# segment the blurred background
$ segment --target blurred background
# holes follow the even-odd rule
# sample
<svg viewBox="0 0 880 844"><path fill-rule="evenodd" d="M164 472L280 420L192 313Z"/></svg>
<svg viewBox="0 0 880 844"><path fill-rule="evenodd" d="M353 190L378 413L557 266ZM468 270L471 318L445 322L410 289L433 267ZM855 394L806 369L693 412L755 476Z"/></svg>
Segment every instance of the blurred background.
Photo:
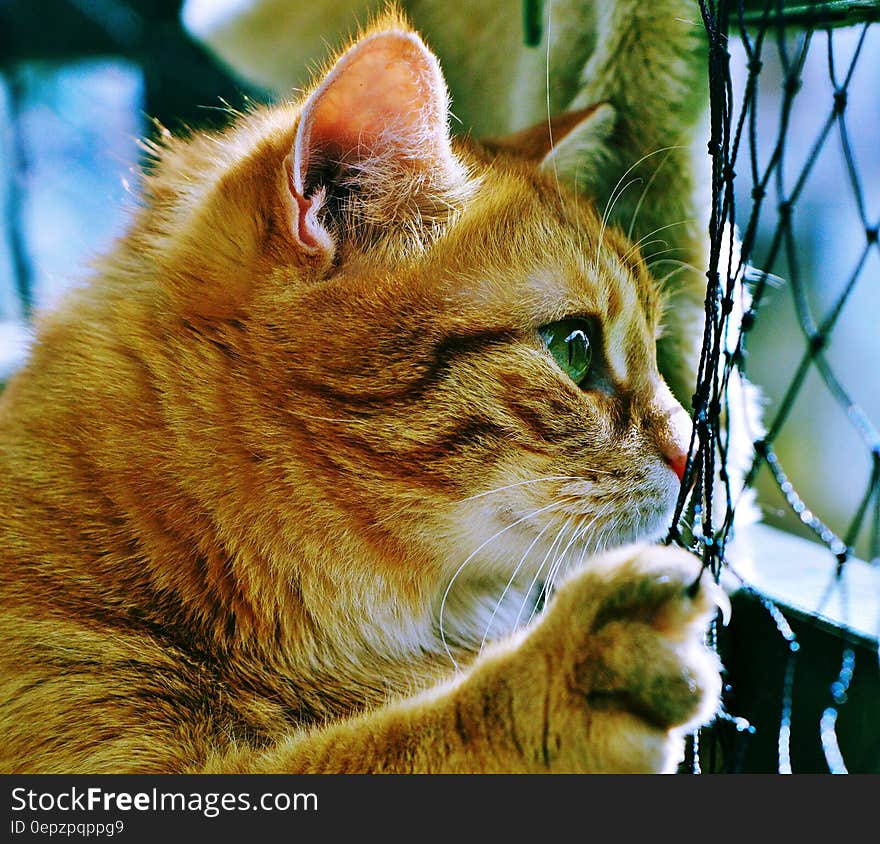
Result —
<svg viewBox="0 0 880 844"><path fill-rule="evenodd" d="M764 466L755 478L766 521L817 540L816 534L805 526L804 509L845 538L871 484L876 462L864 421L880 421L880 248L866 248L866 220L876 226L880 208L880 25L835 28L830 52L829 37L819 31L803 46L794 33L764 49L755 110L755 159L762 168L771 159L780 124L786 49L804 54L800 88L792 101L780 180L772 179L757 230L752 265L773 274L747 345L747 372L764 391L769 419L778 411L805 351L804 303L818 325L850 282L852 286L823 354L859 412L840 404L812 365L774 442L777 455L805 507L797 513ZM52 308L66 289L87 279L90 259L109 247L136 201L141 153L137 140L156 131L156 122L169 128L215 126L225 121L225 107L237 108L270 95L234 75L188 35L181 24L180 2L167 0L0 0L0 382L20 365L26 352L30 321L39 311ZM774 258L772 247L778 223L774 190L790 191L803 170L833 106L832 68L840 83L858 50L847 89L845 137L833 125L799 194L792 220L795 267L783 248ZM863 526L851 538L858 556L877 558L875 523L880 520L880 496L868 500ZM737 222L743 229L748 223L753 185L745 152L738 166ZM747 82L747 60L740 40L732 38L733 104L740 105ZM511 0L512 14L520 14L520 2ZM799 312L793 295L802 289Z"/></svg>
<svg viewBox="0 0 880 844"><path fill-rule="evenodd" d="M770 274L746 344L746 371L765 396L765 423L770 426L782 411L773 446L786 479L774 478L765 462L755 478L764 521L814 540L818 533L836 551L840 540L863 558L877 563L878 553L880 426L880 249L876 242L880 200L880 24L858 23L805 35L797 27L780 34L771 25L761 49L754 30L747 35L749 47L761 64L753 112L747 115L736 170L736 219L741 234L747 230L754 207L754 188L768 168L781 136L781 162L766 185L747 276L760 280L762 271ZM734 121L740 118L748 80L749 57L743 39L733 37L730 42ZM812 335L838 309L840 314L830 320L820 367L807 363L800 388L792 390ZM777 237L787 199L790 203L790 236ZM790 108L783 103L787 77L791 94Z"/></svg>
<svg viewBox="0 0 880 844"><path fill-rule="evenodd" d="M266 99L267 94L230 75L182 30L179 0L0 0L0 382L19 366L27 343L29 318L41 310L53 307L66 288L87 278L91 259L107 249L124 225L137 198L141 153L138 140L156 132L156 121L171 130L221 125L228 119L223 106L242 107L250 96Z"/></svg>

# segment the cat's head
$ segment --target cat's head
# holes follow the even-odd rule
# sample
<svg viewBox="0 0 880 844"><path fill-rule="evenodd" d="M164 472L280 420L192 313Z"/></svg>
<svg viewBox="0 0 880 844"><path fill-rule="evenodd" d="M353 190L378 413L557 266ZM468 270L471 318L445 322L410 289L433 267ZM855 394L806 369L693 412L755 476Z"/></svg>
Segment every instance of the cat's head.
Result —
<svg viewBox="0 0 880 844"><path fill-rule="evenodd" d="M292 554L310 543L348 557L359 542L374 558L442 569L446 580L466 561L473 576L546 576L553 564L576 561L584 551L663 534L678 496L691 422L658 373L654 345L661 329L662 299L637 250L556 172L549 136L589 139L597 112L585 112L488 147L449 137L447 94L437 59L401 21L386 17L349 47L300 101L244 115L225 133L169 142L146 186L152 201L131 236L151 260L165 295L162 320L187 327L173 354L181 401L174 418L203 458L206 482L233 512L240 489L248 492L240 511L273 513L240 521L242 530L258 524L268 548L276 531Z"/></svg>

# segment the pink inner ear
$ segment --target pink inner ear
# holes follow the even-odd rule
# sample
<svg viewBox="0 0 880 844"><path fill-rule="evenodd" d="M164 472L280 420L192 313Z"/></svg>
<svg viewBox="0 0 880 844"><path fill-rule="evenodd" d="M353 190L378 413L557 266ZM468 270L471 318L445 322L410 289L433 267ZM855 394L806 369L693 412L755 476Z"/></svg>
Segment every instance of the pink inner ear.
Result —
<svg viewBox="0 0 880 844"><path fill-rule="evenodd" d="M415 139L423 135L430 118L437 119L437 114L430 115L432 101L422 104L425 97L422 68L405 60L405 51L410 45L405 41L383 39L383 43L373 45L370 51L349 62L338 81L325 91L319 102L312 132L325 140L348 150L360 142L368 145L377 141L391 121L395 129ZM420 59L419 55L411 55L410 59Z"/></svg>
<svg viewBox="0 0 880 844"><path fill-rule="evenodd" d="M444 163L452 157L447 128L447 98L445 85L437 61L415 34L402 31L378 32L356 43L337 63L322 84L310 97L303 111L294 149L294 188L302 195L306 175L316 152L335 158L360 159L389 152L410 160L413 166Z"/></svg>

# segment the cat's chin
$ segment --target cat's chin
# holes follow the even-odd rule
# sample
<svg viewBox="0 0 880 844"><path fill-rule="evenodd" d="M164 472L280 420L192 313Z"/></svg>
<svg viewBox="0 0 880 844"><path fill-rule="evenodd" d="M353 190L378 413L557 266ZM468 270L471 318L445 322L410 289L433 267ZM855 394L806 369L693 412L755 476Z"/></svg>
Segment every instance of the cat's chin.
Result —
<svg viewBox="0 0 880 844"><path fill-rule="evenodd" d="M594 555L609 549L638 542L650 543L661 541L669 534L678 492L670 487L651 496L644 495L638 505L616 508L606 514L603 504L561 509L548 505L528 508L501 507L485 498L462 503L448 514L448 521L436 534L444 538L438 550L447 577L475 582L503 577L512 581L540 582L555 564L562 571L581 565Z"/></svg>
<svg viewBox="0 0 880 844"><path fill-rule="evenodd" d="M559 527L536 526L509 513L502 520L487 507L486 520L470 521L471 530L459 532L459 540L472 547L470 553L461 552L461 562L449 570L440 609L442 638L448 643L472 648L524 626L539 612L557 585L575 571L589 566L593 558L608 550L636 543L652 544L663 540L668 534L674 510L674 501L664 501L656 507L617 512L604 523L597 523L594 530L576 537L566 533L566 518L561 519Z"/></svg>
<svg viewBox="0 0 880 844"><path fill-rule="evenodd" d="M606 551L636 543L652 544L661 541L668 533L673 513L671 509L649 515L636 513L629 522L616 522L614 533L596 534L583 543L569 545L545 572L543 564L537 571L523 571L523 558L519 555L520 572L502 571L488 577L486 567L479 567L483 576L459 571L449 584L437 615L439 622L438 638L447 646L480 652L487 643L522 629L541 614L559 585L579 570L589 568L592 561ZM537 559L547 559L548 553L541 553Z"/></svg>
<svg viewBox="0 0 880 844"><path fill-rule="evenodd" d="M636 514L632 517L626 517L618 522L615 526L614 533L608 537L607 547L616 547L638 542L651 543L661 541L669 532L672 523L673 509L650 514Z"/></svg>

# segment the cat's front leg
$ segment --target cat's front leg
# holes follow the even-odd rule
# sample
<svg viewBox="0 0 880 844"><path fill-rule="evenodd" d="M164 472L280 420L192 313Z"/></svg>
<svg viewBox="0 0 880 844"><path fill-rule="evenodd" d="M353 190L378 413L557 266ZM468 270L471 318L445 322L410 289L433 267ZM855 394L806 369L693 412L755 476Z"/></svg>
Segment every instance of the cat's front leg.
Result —
<svg viewBox="0 0 880 844"><path fill-rule="evenodd" d="M309 772L661 772L674 770L681 754L683 733L709 720L718 706L721 686L719 660L702 642L715 608L727 600L707 576L697 581L700 565L686 552L654 546L633 546L597 558L562 586L543 617L533 626L487 650L467 672L423 694L291 739L257 756L245 750L210 762L210 771Z"/></svg>

